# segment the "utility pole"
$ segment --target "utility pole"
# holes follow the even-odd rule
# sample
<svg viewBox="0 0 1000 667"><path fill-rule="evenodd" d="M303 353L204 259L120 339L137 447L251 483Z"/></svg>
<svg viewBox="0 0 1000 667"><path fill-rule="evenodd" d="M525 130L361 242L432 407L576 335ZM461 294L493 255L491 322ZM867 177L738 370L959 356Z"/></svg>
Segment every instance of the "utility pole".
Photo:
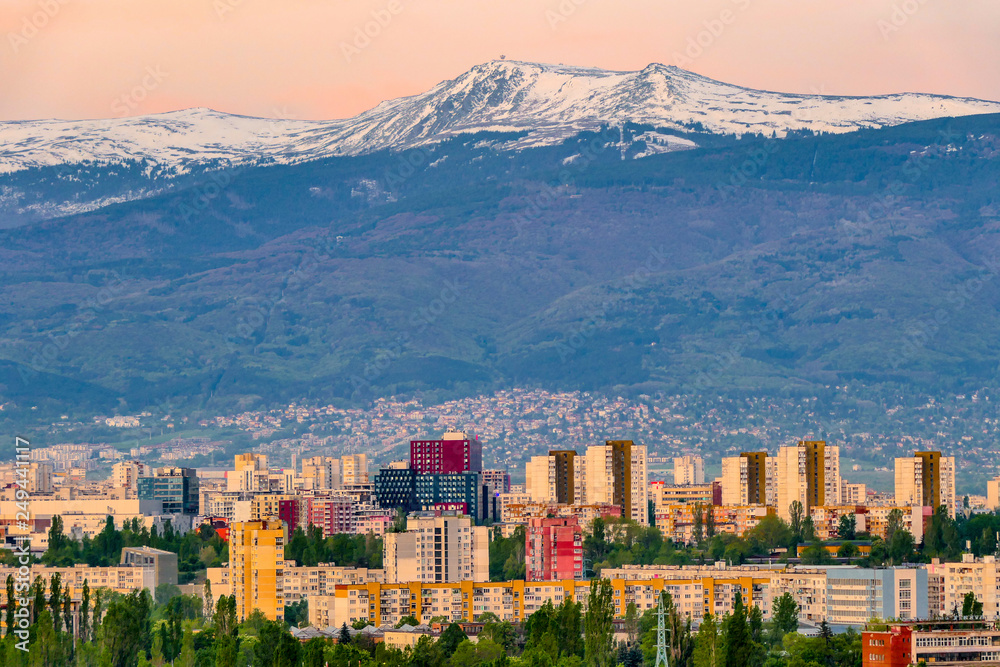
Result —
<svg viewBox="0 0 1000 667"><path fill-rule="evenodd" d="M669 663L666 651L666 637L664 615L663 595L661 591L659 599L657 611L657 639L656 646L657 650L655 667L669 667Z"/></svg>

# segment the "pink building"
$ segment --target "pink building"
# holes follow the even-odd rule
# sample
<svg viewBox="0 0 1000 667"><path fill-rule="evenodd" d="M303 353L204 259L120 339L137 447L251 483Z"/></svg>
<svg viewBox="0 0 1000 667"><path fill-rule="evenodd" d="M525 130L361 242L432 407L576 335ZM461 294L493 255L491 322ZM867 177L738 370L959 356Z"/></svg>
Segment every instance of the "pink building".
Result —
<svg viewBox="0 0 1000 667"><path fill-rule="evenodd" d="M531 581L574 580L583 579L583 532L576 517L548 518L534 517L529 519L527 524L525 560L526 564L526 580Z"/></svg>
<svg viewBox="0 0 1000 667"><path fill-rule="evenodd" d="M309 500L309 523L321 528L324 536L329 536L334 534L343 533L353 534L355 532L354 501L348 497L333 497L331 498L318 498Z"/></svg>

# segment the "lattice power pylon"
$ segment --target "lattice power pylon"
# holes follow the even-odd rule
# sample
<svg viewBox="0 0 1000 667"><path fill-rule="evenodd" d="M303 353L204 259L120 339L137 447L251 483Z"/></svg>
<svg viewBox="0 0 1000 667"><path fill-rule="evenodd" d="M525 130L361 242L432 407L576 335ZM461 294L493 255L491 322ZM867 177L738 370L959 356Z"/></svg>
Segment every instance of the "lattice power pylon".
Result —
<svg viewBox="0 0 1000 667"><path fill-rule="evenodd" d="M667 657L666 636L664 616L665 613L662 593L659 598L657 613L657 637L656 646L657 650L655 667L669 667L669 662Z"/></svg>

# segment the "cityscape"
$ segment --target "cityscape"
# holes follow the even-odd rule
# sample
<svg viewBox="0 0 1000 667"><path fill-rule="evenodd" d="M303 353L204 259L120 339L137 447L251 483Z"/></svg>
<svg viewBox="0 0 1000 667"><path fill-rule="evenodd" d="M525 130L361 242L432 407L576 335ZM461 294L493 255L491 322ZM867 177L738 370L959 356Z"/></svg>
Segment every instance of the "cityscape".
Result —
<svg viewBox="0 0 1000 667"><path fill-rule="evenodd" d="M1000 667L1000 67L1000 5L994 0L841 0L835 4L747 0L521 0L517 2L270 0L3 0L0 4L0 627L0 667Z"/></svg>
<svg viewBox="0 0 1000 667"><path fill-rule="evenodd" d="M62 597L65 632L85 636L94 594L129 596L142 589L158 601L174 593L206 615L231 603L234 622L290 623L289 636L300 642L365 642L402 653L460 632L471 641L518 643L517 632L535 614L574 605L587 617L596 580L608 581L612 636L626 645L633 621L660 612L662 594L669 594L671 613L697 629L750 609L759 611L761 622L774 625L780 609L792 608L798 633L836 632L859 637L863 650L888 655L909 650L912 661L989 660L996 631L982 619L1000 618L1000 575L998 571L1000 475L988 482L986 495L974 504L956 486L957 459L935 450L894 458L892 491L878 491L848 480L838 445L814 439L722 458L717 478L706 477L706 459L693 453L674 458L664 479L652 479L647 445L614 439L582 450L558 449L530 457L521 471L483 467L484 447L478 435L449 429L436 439L409 440L408 455L375 469L367 453L291 458L291 467L272 466L266 453L240 453L223 470L151 466L110 448L97 454L113 461L106 480L74 476L86 449L23 449L28 456L2 468L4 542L11 555L0 568L0 578L15 581L21 552L30 563L30 589ZM112 539L118 542L107 560L72 555ZM15 516L30 497L31 521ZM637 551L639 542L652 544L652 552ZM264 429L267 418L245 425Z"/></svg>

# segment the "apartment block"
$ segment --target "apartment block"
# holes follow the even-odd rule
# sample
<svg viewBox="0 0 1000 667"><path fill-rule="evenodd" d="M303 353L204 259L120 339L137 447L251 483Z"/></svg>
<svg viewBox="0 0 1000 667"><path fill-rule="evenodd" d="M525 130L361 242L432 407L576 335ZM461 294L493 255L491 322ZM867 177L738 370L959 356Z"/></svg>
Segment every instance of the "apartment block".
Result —
<svg viewBox="0 0 1000 667"><path fill-rule="evenodd" d="M995 556L987 556L977 559L971 554L963 554L962 563L942 563L936 562L926 566L929 575L938 580L940 595L936 597L936 606L931 608L931 613L939 617L951 615L956 609L961 611L966 594L972 592L983 605L983 615L987 618L997 618L1000 613L1000 574Z"/></svg>
<svg viewBox="0 0 1000 667"><path fill-rule="evenodd" d="M410 515L407 519L407 528L405 533L389 533L384 537L383 561L387 582L408 582L447 583L469 579L489 579L489 529L484 526L475 526L469 516L448 513L436 515Z"/></svg>
<svg viewBox="0 0 1000 667"><path fill-rule="evenodd" d="M231 523L229 535L230 559L230 581L236 600L238 619L243 620L255 609L259 609L269 620L283 620L284 611L283 574L285 535L282 522L277 519Z"/></svg>
<svg viewBox="0 0 1000 667"><path fill-rule="evenodd" d="M590 504L613 504L622 507L622 516L644 525L649 523L647 502L648 496L647 453L646 446L636 445L631 441L606 441L605 445L590 446L587 451L585 468L586 502Z"/></svg>
<svg viewBox="0 0 1000 667"><path fill-rule="evenodd" d="M525 491L532 501L548 503L577 504L586 502L587 495L586 484L586 458L571 450L552 450L546 456L533 456L526 465L526 478Z"/></svg>
<svg viewBox="0 0 1000 667"><path fill-rule="evenodd" d="M368 463L367 454L356 454L352 455L346 455L340 458L343 477L343 483L346 485L361 485L369 483Z"/></svg>
<svg viewBox="0 0 1000 667"><path fill-rule="evenodd" d="M557 606L568 600L579 603L586 610L590 581L562 580L538 582L519 581L499 582L462 581L449 584L431 584L419 582L372 584L338 587L332 595L310 597L310 622L316 627L336 627L362 619L378 625L396 623L405 616L411 615L423 622L437 615L453 621L471 621L490 611L499 618L514 623L522 622L548 601ZM765 570L746 568L683 568L627 566L604 572L612 585L615 617L623 618L630 602L635 604L640 614L656 606L661 591L668 590L682 613L696 620L708 613L723 615L732 612L737 590L746 603L760 606L766 620L769 616L768 601L769 573Z"/></svg>
<svg viewBox="0 0 1000 667"><path fill-rule="evenodd" d="M343 485L343 473L341 459L328 456L316 456L303 459L301 463L301 475L303 488L307 490L323 490L340 489Z"/></svg>
<svg viewBox="0 0 1000 667"><path fill-rule="evenodd" d="M525 541L526 581L549 581L569 579L583 579L583 530L576 516L559 518L535 517L528 520Z"/></svg>
<svg viewBox="0 0 1000 667"><path fill-rule="evenodd" d="M560 517L576 517L585 532L590 531L593 520L599 517L605 519L621 517L621 510L619 506L607 504L599 505L565 505L554 503L542 503L529 501L503 503L500 519L504 527L521 525L526 526L530 519L549 516Z"/></svg>
<svg viewBox="0 0 1000 667"><path fill-rule="evenodd" d="M825 620L829 623L861 626L872 618L928 618L928 575L926 569L909 567L897 567L870 569L847 566L816 566L812 567L796 567L772 574L771 585L772 600L786 593L791 594L800 607L800 620L816 623Z"/></svg>
<svg viewBox="0 0 1000 667"><path fill-rule="evenodd" d="M923 539L924 531L930 519L932 512L931 507L902 505L898 506L891 505L867 506L863 514L859 515L858 530L868 532L874 537L886 538L890 514L897 509L902 515L903 528L912 534L916 543L920 543Z"/></svg>
<svg viewBox="0 0 1000 667"><path fill-rule="evenodd" d="M955 471L955 457L945 457L938 451L915 452L912 457L895 458L895 503L901 505L928 506L935 509L942 505L946 506L950 516L954 519L956 510Z"/></svg>
<svg viewBox="0 0 1000 667"><path fill-rule="evenodd" d="M268 475L267 455L252 453L234 455L234 470L227 473L227 491L266 491L270 490Z"/></svg>
<svg viewBox="0 0 1000 667"><path fill-rule="evenodd" d="M463 432L446 432L441 440L414 440L410 442L410 467L420 474L447 474L473 472L477 473L482 471L482 447L478 440Z"/></svg>
<svg viewBox="0 0 1000 667"><path fill-rule="evenodd" d="M660 507L679 504L690 504L723 505L723 499L722 484L716 481L704 484L678 486L674 485L668 485L662 481L655 481L650 483L650 496L658 512Z"/></svg>
<svg viewBox="0 0 1000 667"><path fill-rule="evenodd" d="M489 487L491 496L495 497L501 494L510 492L510 475L507 470L501 469L490 469L488 470L483 470L481 474L481 480L483 484Z"/></svg>
<svg viewBox="0 0 1000 667"><path fill-rule="evenodd" d="M797 445L781 447L777 456L776 479L777 492L776 497L778 515L786 521L790 519L790 505L796 501L800 502L806 515L810 514L814 507L840 504L841 481L838 446L827 445L826 441L800 441Z"/></svg>
<svg viewBox="0 0 1000 667"><path fill-rule="evenodd" d="M702 456L689 455L681 457L675 457L673 460L673 472L674 484L678 486L701 484L705 484L704 462Z"/></svg>
<svg viewBox="0 0 1000 667"><path fill-rule="evenodd" d="M137 491L137 483L139 478L151 476L153 472L152 468L144 463L136 461L122 461L114 465L112 469L112 479L115 487L120 488L128 489L134 492Z"/></svg>
<svg viewBox="0 0 1000 667"><path fill-rule="evenodd" d="M308 524L321 528L324 536L329 536L342 533L352 534L356 532L357 528L355 513L355 501L349 497L331 497L329 498L311 498L307 500Z"/></svg>
<svg viewBox="0 0 1000 667"><path fill-rule="evenodd" d="M663 536L682 543L692 543L696 539L695 530L696 518L700 509L701 515L702 537L707 537L710 513L715 533L729 533L740 536L757 526L762 519L770 514L774 514L774 509L761 505L739 506L692 504L678 504L657 506L655 520Z"/></svg>
<svg viewBox="0 0 1000 667"><path fill-rule="evenodd" d="M178 555L172 552L144 546L142 547L126 547L122 549L121 565L127 567L139 567L151 569L153 573L153 580L154 584L151 590L155 591L155 587L164 583L178 585Z"/></svg>
<svg viewBox="0 0 1000 667"><path fill-rule="evenodd" d="M987 481L987 497L986 510L993 511L1000 509L1000 475L992 480Z"/></svg>
<svg viewBox="0 0 1000 667"><path fill-rule="evenodd" d="M772 481L768 476L768 464L769 458L766 452L743 452L737 457L726 457L722 459L722 473L721 477L722 493L722 504L729 505L739 505L768 504L768 489Z"/></svg>

